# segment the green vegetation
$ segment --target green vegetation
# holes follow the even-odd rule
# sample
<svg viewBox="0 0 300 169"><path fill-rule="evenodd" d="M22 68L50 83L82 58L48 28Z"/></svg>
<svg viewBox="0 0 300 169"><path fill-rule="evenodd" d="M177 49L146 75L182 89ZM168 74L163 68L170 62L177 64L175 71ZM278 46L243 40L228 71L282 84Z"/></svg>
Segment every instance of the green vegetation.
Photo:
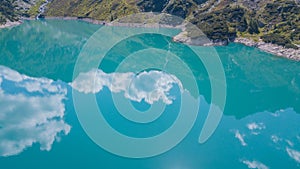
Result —
<svg viewBox="0 0 300 169"><path fill-rule="evenodd" d="M298 48L293 44L299 44L300 30L299 32L300 26L300 8L294 1L288 0L277 0L272 3L268 3L261 12L257 15L263 22L268 24L264 28L265 36L262 36L262 39L272 43L278 44L287 47L294 48Z"/></svg>
<svg viewBox="0 0 300 169"><path fill-rule="evenodd" d="M249 0L239 1L235 2L232 0L223 0L209 12L201 12L194 15L191 21L200 28L213 40L221 40L232 39L237 36L249 38L257 41L261 38L263 41L295 49L299 48L294 44L300 44L300 7L292 0L266 0L257 2L256 6Z"/></svg>
<svg viewBox="0 0 300 169"><path fill-rule="evenodd" d="M237 32L244 32L248 30L248 23L245 16L246 12L246 10L245 9L240 7L241 6L235 6L233 7L229 6L225 8L223 8L223 9L204 14L200 13L199 15L195 15L193 19L191 19L191 22L197 25L210 39L215 40L219 40L226 41L226 40L235 38L237 36Z"/></svg>
<svg viewBox="0 0 300 169"><path fill-rule="evenodd" d="M11 21L15 21L18 20L17 14L15 10L15 6L14 4L15 0L1 0L0 3L0 24L5 24L7 20Z"/></svg>
<svg viewBox="0 0 300 169"><path fill-rule="evenodd" d="M249 24L248 32L251 34L259 34L260 33L258 23L258 21L254 19L250 19Z"/></svg>
<svg viewBox="0 0 300 169"><path fill-rule="evenodd" d="M45 1L43 0L0 0L0 25L3 24L4 24L8 21L14 22L12 21L17 21L21 18L19 17L35 17L38 12L39 8L39 6Z"/></svg>
<svg viewBox="0 0 300 169"><path fill-rule="evenodd" d="M284 36L280 34L276 33L272 33L272 34L263 35L261 38L266 42L276 44L281 46L285 46L287 48L291 48L298 49L298 47L297 46L292 44L291 41Z"/></svg>
<svg viewBox="0 0 300 169"><path fill-rule="evenodd" d="M48 5L48 10L45 15L52 16L68 16L75 17L94 18L92 19L111 21L122 16L125 16L131 14L136 13L139 11L136 5L135 4L135 0L80 0L53 0L53 2Z"/></svg>
<svg viewBox="0 0 300 169"><path fill-rule="evenodd" d="M28 10L29 11L25 13L29 15L27 16L33 17L37 16L39 13L39 9L42 4L46 2L46 0L38 0L35 5L34 5Z"/></svg>
<svg viewBox="0 0 300 169"><path fill-rule="evenodd" d="M168 4L168 0L155 0L151 1L147 0L142 0L137 3L137 6L140 6L142 11L147 12L151 12L149 11L155 12L159 12L163 11Z"/></svg>
<svg viewBox="0 0 300 169"><path fill-rule="evenodd" d="M130 14L141 12L164 12L184 18L196 25L211 39L216 42L227 42L238 37L243 37L250 38L256 41L260 39L266 42L272 43L284 46L287 48L297 48L297 45L300 45L300 8L294 0L262 0L258 1L248 0L53 0L47 7L46 16L90 18L103 21L111 21ZM46 0L0 0L0 24L4 24L7 20L16 21L20 16L31 17L38 15L39 6ZM19 7L20 2L30 5L25 8Z"/></svg>

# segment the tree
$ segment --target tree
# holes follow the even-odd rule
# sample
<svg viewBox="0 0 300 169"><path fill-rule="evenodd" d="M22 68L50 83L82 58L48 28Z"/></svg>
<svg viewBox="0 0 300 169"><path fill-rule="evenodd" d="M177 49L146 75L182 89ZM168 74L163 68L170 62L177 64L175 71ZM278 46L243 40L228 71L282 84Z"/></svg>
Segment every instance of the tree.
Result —
<svg viewBox="0 0 300 169"><path fill-rule="evenodd" d="M248 31L250 34L255 34L253 33L257 34L260 33L258 26L258 24L257 20L251 19L250 19Z"/></svg>
<svg viewBox="0 0 300 169"><path fill-rule="evenodd" d="M5 20L5 22L3 23L5 23L7 19L11 21L13 21L17 20L17 14L16 16L15 6L14 4L15 0L0 0L0 14L1 18L0 19L1 21Z"/></svg>

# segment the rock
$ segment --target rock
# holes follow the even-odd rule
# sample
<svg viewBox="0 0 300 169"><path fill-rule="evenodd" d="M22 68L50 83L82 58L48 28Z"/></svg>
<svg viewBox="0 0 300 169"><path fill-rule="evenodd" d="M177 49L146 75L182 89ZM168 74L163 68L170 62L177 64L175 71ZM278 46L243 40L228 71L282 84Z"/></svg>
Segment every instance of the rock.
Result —
<svg viewBox="0 0 300 169"><path fill-rule="evenodd" d="M22 22L23 21L18 21L10 22L12 21L7 21L4 25L0 25L0 28L5 28L17 26L21 24Z"/></svg>
<svg viewBox="0 0 300 169"><path fill-rule="evenodd" d="M262 50L263 51L279 56L294 60L300 61L300 49L297 49L285 48L276 44L266 43L261 40L258 42L245 38L236 38L234 41L234 42L239 43L241 43L248 46L255 47L256 47Z"/></svg>

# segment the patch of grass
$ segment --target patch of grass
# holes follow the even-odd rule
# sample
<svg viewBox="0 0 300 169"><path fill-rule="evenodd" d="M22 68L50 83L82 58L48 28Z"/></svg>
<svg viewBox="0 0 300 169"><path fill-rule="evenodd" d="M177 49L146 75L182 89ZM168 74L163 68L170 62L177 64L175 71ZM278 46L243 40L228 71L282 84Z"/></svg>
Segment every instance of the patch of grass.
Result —
<svg viewBox="0 0 300 169"><path fill-rule="evenodd" d="M63 16L82 17L91 18L95 19L100 20L110 21L120 17L139 12L138 8L137 8L135 0L104 0L100 1L90 0L53 0L48 6L49 10L46 11L46 15L49 16Z"/></svg>
<svg viewBox="0 0 300 169"><path fill-rule="evenodd" d="M27 13L27 15L28 13L30 17L34 17L38 15L39 13L39 9L42 4L46 2L46 0L38 0L35 5L30 8Z"/></svg>
<svg viewBox="0 0 300 169"><path fill-rule="evenodd" d="M299 44L300 40L300 7L296 5L294 0L267 0L254 2L250 0L220 0L219 4L217 0L187 0L183 1L175 0L170 1L164 0L53 0L48 6L47 16L61 16L84 17L100 20L111 21L124 16L142 11L166 12L187 19L191 22L196 25L212 40L225 40L232 39L236 37L243 37L250 38L256 41L265 35L275 34L283 38L286 44L281 42L278 44L284 45L288 44L287 46L292 47L290 44ZM266 40L271 38L262 38Z"/></svg>
<svg viewBox="0 0 300 169"><path fill-rule="evenodd" d="M298 47L296 45L292 44L292 43L289 39L282 35L275 33L270 34L264 35L261 37L265 42L275 44L286 47L287 48L291 48L298 49Z"/></svg>

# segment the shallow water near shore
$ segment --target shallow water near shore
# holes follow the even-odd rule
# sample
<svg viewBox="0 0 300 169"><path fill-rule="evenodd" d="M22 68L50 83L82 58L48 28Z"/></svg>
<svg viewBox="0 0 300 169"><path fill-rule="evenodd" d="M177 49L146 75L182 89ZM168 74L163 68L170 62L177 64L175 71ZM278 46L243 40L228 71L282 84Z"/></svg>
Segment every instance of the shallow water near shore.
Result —
<svg viewBox="0 0 300 169"><path fill-rule="evenodd" d="M44 21L25 21L22 25L9 29L0 29L0 99L0 158L0 168L20 169L25 168L35 169L72 168L106 168L175 169L216 169L233 168L242 169L246 168L275 169L287 168L296 169L300 167L300 66L299 62L292 61L263 52L258 49L234 43L224 46L214 47L220 58L225 72L227 87L227 98L222 120L215 132L205 144L199 144L198 139L209 109L211 97L210 78L202 62L191 57L185 53L186 49L184 45L172 42L171 38L156 34L143 34L120 43L109 52L99 67L99 76L104 83L114 71L116 66L122 62L127 51L133 53L145 46L155 47L164 50L169 48L178 49L177 55L191 68L199 87L200 97L200 107L198 116L192 129L184 140L171 150L158 156L142 159L133 159L117 156L106 151L95 144L87 135L80 124L74 109L72 95L73 70L78 56L87 41L101 26L73 20L48 20ZM126 135L137 137L148 137L162 132L170 127L178 114L177 110L180 105L179 89L175 87L167 96L174 99L160 118L150 124L138 124L128 121L120 115L113 102L112 95L115 91L108 86L104 86L96 95L97 101L104 113L105 119L110 122L114 129ZM150 104L144 100L140 103L124 95L124 99L129 99L137 109L148 110ZM142 83L137 83L138 90L146 86ZM169 29L170 34L176 34L178 30ZM151 57L145 58L144 63L151 62ZM208 47L197 47L205 52ZM153 70L145 74L150 77ZM126 77L132 72L125 72ZM125 29L120 27L114 29Z"/></svg>

